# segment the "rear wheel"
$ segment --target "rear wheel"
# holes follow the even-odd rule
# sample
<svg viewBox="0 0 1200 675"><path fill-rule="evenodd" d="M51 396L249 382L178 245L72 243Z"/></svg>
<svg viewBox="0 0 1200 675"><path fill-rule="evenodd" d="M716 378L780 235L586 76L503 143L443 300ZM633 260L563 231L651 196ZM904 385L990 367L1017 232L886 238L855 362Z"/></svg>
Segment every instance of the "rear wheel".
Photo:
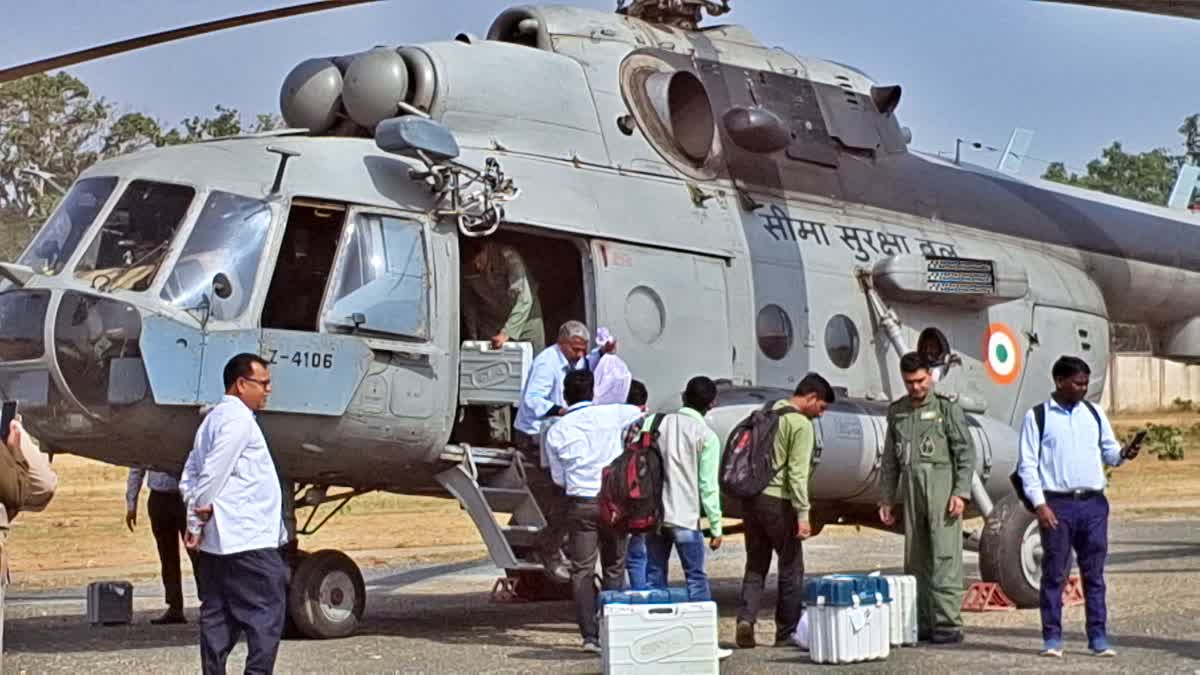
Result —
<svg viewBox="0 0 1200 675"><path fill-rule="evenodd" d="M520 571L506 570L506 576L516 579L515 590L516 596L522 600L534 602L567 600L572 598L571 584L557 582L542 571Z"/></svg>
<svg viewBox="0 0 1200 675"><path fill-rule="evenodd" d="M357 565L344 553L334 550L322 550L305 556L296 566L289 592L289 615L298 631L306 637L320 639L346 637L355 631L365 609L365 583Z"/></svg>
<svg viewBox="0 0 1200 675"><path fill-rule="evenodd" d="M1007 495L996 503L992 512L986 521L979 547L979 565L981 578L985 581L998 583L1006 595L1021 608L1039 607L1042 549L1037 519L1033 514L1027 511L1015 495Z"/></svg>

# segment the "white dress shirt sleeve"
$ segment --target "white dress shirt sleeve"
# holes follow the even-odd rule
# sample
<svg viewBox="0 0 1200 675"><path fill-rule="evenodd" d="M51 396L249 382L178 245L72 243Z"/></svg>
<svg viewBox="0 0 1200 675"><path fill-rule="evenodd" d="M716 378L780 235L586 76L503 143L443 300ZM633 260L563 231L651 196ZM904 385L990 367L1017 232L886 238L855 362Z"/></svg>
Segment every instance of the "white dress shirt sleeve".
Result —
<svg viewBox="0 0 1200 675"><path fill-rule="evenodd" d="M558 445L554 448L559 461L563 483L562 485L567 494L572 496L573 489L572 478L581 468L586 459L586 453L589 446L586 434L573 427L562 429L565 425L559 425Z"/></svg>
<svg viewBox="0 0 1200 675"><path fill-rule="evenodd" d="M1106 414L1097 405L1096 409L1101 423L1100 440L1100 444L1104 463L1110 466L1118 466L1122 464L1123 460L1121 456L1121 445L1116 438Z"/></svg>
<svg viewBox="0 0 1200 675"><path fill-rule="evenodd" d="M143 467L132 467L129 472L125 500L126 500L127 512L135 512L137 508L138 499L146 471Z"/></svg>
<svg viewBox="0 0 1200 675"><path fill-rule="evenodd" d="M1020 431L1019 444L1018 474L1022 480L1025 494L1035 508L1045 503L1040 468L1040 439L1034 413L1031 409L1026 415Z"/></svg>
<svg viewBox="0 0 1200 675"><path fill-rule="evenodd" d="M254 422L251 417L240 415L229 415L218 421L212 432L212 444L204 455L202 463L197 469L195 481L190 494L193 509L209 506L228 480L239 457L250 442Z"/></svg>

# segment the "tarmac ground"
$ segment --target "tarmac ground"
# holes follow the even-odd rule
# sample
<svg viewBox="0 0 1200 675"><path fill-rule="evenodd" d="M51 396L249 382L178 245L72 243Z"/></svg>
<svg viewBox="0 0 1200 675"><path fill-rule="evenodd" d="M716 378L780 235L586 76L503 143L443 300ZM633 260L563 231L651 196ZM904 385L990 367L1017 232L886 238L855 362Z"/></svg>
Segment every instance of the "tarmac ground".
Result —
<svg viewBox="0 0 1200 675"><path fill-rule="evenodd" d="M1082 606L1064 610L1067 650L1064 660L1039 658L1040 620L1037 610L966 614L967 640L958 647L895 648L887 661L843 666L816 666L799 649L767 647L773 635L774 576L757 626L760 648L737 651L721 665L724 673L800 672L826 670L842 672L977 672L1026 671L1200 673L1200 518L1112 521L1107 572L1110 638L1120 655L1115 659L1098 659L1087 654ZM278 654L278 673L471 673L600 672L600 657L582 652L570 602L493 603L489 592L499 572L488 562L477 559L445 564L366 569L368 592L366 613L357 635L336 641L285 640ZM189 581L186 588L189 625L162 627L147 623L162 611L160 587L151 583L135 586L135 617L133 625L94 628L85 622L84 589L23 590L19 584L10 588L4 637L4 673L65 673L198 672L199 664L196 598ZM805 546L808 574L874 571L898 573L903 562L900 538L879 532L831 528ZM708 561L715 598L719 605L721 641L731 647L744 551L739 540L732 539ZM243 643L231 655L229 672L241 672L246 651ZM976 580L976 555L965 554L968 582ZM676 566L672 579L683 581Z"/></svg>

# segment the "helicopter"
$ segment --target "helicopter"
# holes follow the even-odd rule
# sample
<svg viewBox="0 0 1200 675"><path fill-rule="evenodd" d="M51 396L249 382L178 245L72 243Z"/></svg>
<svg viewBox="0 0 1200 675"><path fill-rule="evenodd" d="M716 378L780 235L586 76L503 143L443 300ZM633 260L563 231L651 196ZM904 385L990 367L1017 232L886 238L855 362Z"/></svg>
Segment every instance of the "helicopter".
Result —
<svg viewBox="0 0 1200 675"><path fill-rule="evenodd" d="M270 363L275 390L259 419L285 481L291 539L314 533L353 498L372 491L455 497L474 521L492 559L528 598L555 591L531 552L545 521L517 452L474 439L465 421L478 406L515 406L532 356L527 343L495 349L461 338L462 248L464 240L498 240L520 249L537 281L548 335L570 318L619 331L622 356L663 407L674 404L686 380L702 371L722 383L710 424L723 436L752 409L787 394L806 372L820 372L836 386L840 398L819 421L812 485L814 532L831 523L883 528L875 514L887 402L903 394L897 360L915 347L938 363L939 390L963 404L978 453L969 514L985 522L963 545L978 548L980 573L1023 607L1037 606L1041 554L1036 523L1009 486L1021 416L1044 397L1051 363L1065 352L1082 357L1094 369L1092 401L1102 393L1111 321L1146 324L1157 355L1200 363L1200 217L916 152L896 114L903 92L848 66L764 46L741 25L703 25L730 10L728 0L622 0L613 14L562 6L518 6L500 12L486 34L307 59L286 75L279 95L286 130L137 152L99 162L82 173L16 262L0 263L0 395L19 401L27 426L47 447L121 465L179 471L205 409L221 397L220 367L237 352L256 352ZM325 550L295 556L288 615L305 636L330 639L355 632L367 598L361 571L344 552ZM136 38L0 71L0 81L204 32L364 1L312 3Z"/></svg>

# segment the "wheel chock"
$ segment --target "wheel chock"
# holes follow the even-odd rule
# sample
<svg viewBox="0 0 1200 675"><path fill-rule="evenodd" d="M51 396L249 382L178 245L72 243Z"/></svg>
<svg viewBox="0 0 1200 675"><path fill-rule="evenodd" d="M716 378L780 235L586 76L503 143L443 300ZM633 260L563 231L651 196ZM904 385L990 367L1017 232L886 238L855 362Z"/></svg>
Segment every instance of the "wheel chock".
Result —
<svg viewBox="0 0 1200 675"><path fill-rule="evenodd" d="M1072 607L1086 604L1080 577L1076 576L1070 576L1063 590L1062 603L1064 607Z"/></svg>
<svg viewBox="0 0 1200 675"><path fill-rule="evenodd" d="M490 599L490 603L502 603L525 602L518 594L517 585L520 579L505 576L497 578L491 592Z"/></svg>
<svg viewBox="0 0 1200 675"><path fill-rule="evenodd" d="M1016 605L1006 596L997 583L993 582L975 582L969 587L963 601L962 611L971 612L1011 611L1016 609Z"/></svg>

